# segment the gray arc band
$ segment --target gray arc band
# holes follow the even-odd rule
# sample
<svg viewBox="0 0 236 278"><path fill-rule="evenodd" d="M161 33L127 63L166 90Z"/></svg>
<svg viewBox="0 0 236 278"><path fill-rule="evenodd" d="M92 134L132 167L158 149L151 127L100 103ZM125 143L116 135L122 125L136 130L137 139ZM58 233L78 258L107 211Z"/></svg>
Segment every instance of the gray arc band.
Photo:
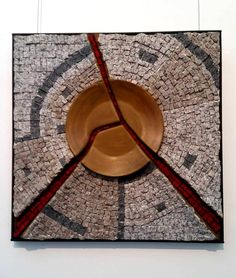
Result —
<svg viewBox="0 0 236 278"><path fill-rule="evenodd" d="M81 49L75 52L71 55L62 63L57 67L55 69L45 80L42 85L38 90L38 91L37 95L33 98L31 106L30 117L30 134L24 136L20 138L16 138L14 142L21 142L29 140L36 139L40 137L40 111L43 105L44 100L50 88L52 88L54 84L61 75L69 69L75 64L80 62L84 59L90 54L91 54L91 49L90 45L86 45Z"/></svg>
<svg viewBox="0 0 236 278"><path fill-rule="evenodd" d="M87 228L78 223L71 220L67 217L53 208L52 206L48 205L41 211L47 216L60 224L68 229L73 231L81 235L84 235L85 231L86 233Z"/></svg>
<svg viewBox="0 0 236 278"><path fill-rule="evenodd" d="M75 64L80 62L88 56L92 52L91 48L88 43L86 46L70 55L66 60L57 67L55 69L45 80L42 86L39 88L38 93L33 99L32 102L30 114L30 134L24 136L20 138L15 138L15 143L40 138L40 111L43 105L44 100L50 88L52 88L54 84L61 75L69 69ZM171 34L175 38L186 48L204 64L207 70L211 75L216 87L219 89L220 87L219 71L217 67L214 63L211 57L202 49L198 45L194 44L186 34L180 32ZM139 58L146 61L150 63L154 63L157 57L153 54L150 54L140 48Z"/></svg>
<svg viewBox="0 0 236 278"><path fill-rule="evenodd" d="M220 76L219 71L217 67L214 63L210 55L209 55L202 49L197 45L192 42L186 34L182 33L173 33L172 36L182 43L182 45L186 48L203 63L208 71L211 75L217 89L221 88L220 87Z"/></svg>

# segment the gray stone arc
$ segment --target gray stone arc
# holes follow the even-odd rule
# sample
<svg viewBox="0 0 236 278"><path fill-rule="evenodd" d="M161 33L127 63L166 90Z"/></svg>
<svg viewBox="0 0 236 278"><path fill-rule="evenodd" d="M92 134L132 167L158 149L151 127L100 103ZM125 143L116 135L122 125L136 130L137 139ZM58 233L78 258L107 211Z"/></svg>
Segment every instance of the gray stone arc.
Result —
<svg viewBox="0 0 236 278"><path fill-rule="evenodd" d="M181 216L185 217L188 214L184 212L183 207L188 211L187 205L183 205L182 199L178 199L175 192L173 192L172 188L165 178L155 169L150 175L146 176L143 168L142 172L136 173L131 176L127 177L118 178L118 183L112 181L108 186L106 180L104 181L105 185L103 187L103 182L104 178L100 178L94 174L88 172L86 176L82 174L84 170L82 166L80 165L75 179L72 174L70 182L65 183L62 190L58 195L54 197L55 203L54 201L50 204L54 211L59 210L61 214L65 215L69 218L71 216L73 220L82 224L88 228L84 238L91 238L99 236L101 225L105 236L104 230L111 239L154 239L162 240L167 239L180 239L188 240L193 239L204 240L208 238L212 240L212 235L203 227L199 226L198 220L192 221L195 219L183 218L181 224ZM201 165L202 153L205 148L203 145L203 150L198 149L186 140L184 140L188 137L183 134L184 149L181 144L174 148L172 153L177 156L168 156L167 150L173 150L169 147L174 147L172 135L167 129L167 134L170 135L167 141L162 145L168 148L162 150L161 156L167 160L174 169L174 167L178 168L182 176L187 176L196 187L199 193L202 187L211 188L209 193L203 192L202 194L203 198L210 198L208 203L212 205L213 203L220 194L212 191L215 190L215 182L218 186L218 180L212 178L215 173L216 169L213 169L205 183L202 183L203 178L195 178L199 176L199 168L203 176L208 174L208 169L217 166L215 163L211 161L211 157L207 161L203 160ZM131 76L130 70L126 69L118 71L115 67L117 62L113 59L117 57L113 52L113 48L112 47L107 58L104 50L104 56L106 57L106 61L112 61L111 67L114 62L114 72L119 74L120 77L128 80L136 80L135 78L139 72L144 67L148 69L154 66L151 76L155 72L154 68L158 68L162 57L166 53L164 50L160 52L155 48L147 48L151 50L146 51L146 45L139 42L139 45L136 49L134 61L131 59L132 62L137 62L138 67L137 72L132 72L132 79ZM217 91L212 77L201 61L186 48L182 47L177 39L173 37L170 41L171 46L175 53L180 53L177 51L184 51L184 52L179 61L183 63L183 67L187 67L189 64L187 60L195 58L192 62L203 70L204 76L206 78L205 74L207 70L207 83L205 88L209 85L209 93L214 101L210 103L209 108L211 108L205 118L204 123L210 123L211 118L217 116L217 110L214 110L217 106L218 97L216 98ZM185 117L184 124L186 119L186 126L190 120L186 118L190 115L190 119L195 116L201 120L202 113L196 114L195 108L198 106L193 104L195 106L185 109L186 113L182 113L179 109L174 110L175 107L169 107L166 112L166 125L171 128L172 133L175 134L176 129L178 129L177 124L175 130L173 127L176 122L171 119ZM43 229L41 224L49 225L51 218L42 216L43 220L39 218L34 222L33 229L37 227L32 235L30 231L26 237L34 236L41 235L43 239L45 234L47 238L52 238L53 234L51 230ZM18 171L18 173L23 174L27 177L27 182L29 185L29 189L34 188L34 185L31 180L39 184L41 182L30 175L30 170L34 175L34 169L30 167L40 163L22 163L19 159L19 164L23 171ZM99 196L101 191L105 192L100 195L106 199L103 206L97 208L96 205L90 205L95 203L92 196L83 195L91 190L91 185L98 185ZM71 99L71 90L67 85L64 90L55 90L57 96L59 95L62 103L69 103ZM22 144L17 144L16 149L18 158L23 151L25 146L30 148L33 145L38 143L36 139L35 143L29 141ZM151 79L148 74L146 78L141 78L139 82L141 86L147 85L151 93L152 89L152 81L155 82L155 78ZM66 230L61 227L63 229L57 230L59 238L76 237L69 229ZM53 127L55 133L59 134L64 133L64 127L59 120ZM160 100L164 108L168 101L169 94L172 94L171 90L163 85L163 93L163 97L167 96L167 102ZM207 51L212 49L207 45L198 44L198 40L195 42L193 37L194 43L204 49L212 58L214 56L215 51L213 51L213 56L211 51ZM69 157L62 157L63 154L56 158L56 160L63 167ZM84 185L84 190L72 191L71 188L75 184L80 184L79 188ZM162 93L156 86L156 90L153 90L154 98L157 99ZM197 70L195 67L192 71L190 66L189 78L195 74ZM165 75L161 76L162 71L160 72L160 80L165 84L166 83ZM25 183L26 177L17 188L20 193L22 189L21 185ZM82 204L81 200L86 199L85 205L78 208L76 204ZM167 35L165 40L167 50L168 48L168 43L170 34ZM180 117L170 116L169 110L176 113ZM61 206L61 202L66 201L72 205L70 206L65 205ZM78 194L78 202L74 202L74 193ZM177 76L176 81L186 84ZM172 56L166 55L166 59L170 58L170 64L172 61ZM90 82L97 78L97 74L96 76L91 76ZM190 217L196 217L194 213L189 211ZM63 199L64 193L69 198L64 200ZM200 138L201 140L200 144L205 143L204 139ZM185 56L184 54L188 55L186 60L181 58ZM39 138L39 142L43 142L44 138ZM50 140L50 146L54 144L53 140ZM22 199L21 195L17 195L18 199ZM52 220L60 225L60 221ZM175 238L175 234L183 236ZM35 149L38 153L38 146L36 145ZM107 188L114 188L109 192ZM197 228L193 231L190 231L193 227ZM85 80L87 77L84 77L79 80ZM204 112L205 106L200 109ZM49 157L46 162L50 161L52 159ZM207 91L207 99L210 101ZM204 165L204 173L201 167ZM95 209L98 213L92 213ZM165 63L168 65L164 69L168 68L169 63ZM99 238L104 237L101 233ZM215 63L218 69L218 62ZM31 133L26 131L25 130L25 134ZM62 148L66 141L63 141ZM118 189L119 184L123 185ZM188 33L188 38L192 39ZM213 45L213 50L217 50ZM112 67L110 73L113 74ZM168 94L164 96L164 91ZM39 172L35 174L41 173L41 167ZM170 125L171 120L174 124ZM197 160L195 154L199 155L198 156ZM70 213L75 211L77 214ZM178 59L176 54L174 58ZM157 58L156 62L154 61L156 56ZM55 78L58 75L55 72ZM215 121L212 125L215 127ZM209 165L208 161L213 163ZM57 175L54 172L52 176ZM42 70L43 75L46 74ZM190 79L186 79L188 83ZM73 218L75 214L77 218ZM166 230L162 229L166 226ZM114 207L110 204L115 204ZM51 81L54 79L52 76ZM65 100L61 99L62 96ZM182 140L181 135L179 138ZM114 50L116 50L116 44ZM42 119L40 118L40 124ZM207 184L209 181L209 187ZM55 216L55 213L51 214ZM183 230L185 226L187 228ZM52 69L54 71L55 67ZM50 95L51 90L49 90ZM40 130L41 135L42 130ZM51 151L47 153L52 153Z"/></svg>
<svg viewBox="0 0 236 278"><path fill-rule="evenodd" d="M40 137L40 111L43 105L44 100L50 88L52 88L54 84L61 75L69 69L75 64L80 62L84 59L90 54L91 54L91 49L90 45L86 45L81 49L75 52L71 55L62 63L57 67L55 69L45 80L40 88L39 87L38 93L33 99L32 101L30 115L30 134L22 137L23 138L17 138L16 137L15 142L21 142L29 140L36 139ZM63 93L68 93L68 91L67 91Z"/></svg>
<svg viewBox="0 0 236 278"><path fill-rule="evenodd" d="M38 95L36 95L32 101L30 116L30 134L22 137L23 138L16 138L14 142L20 142L40 138L40 124L39 126L40 118L40 111L42 107L45 98L50 88L53 86L57 79L73 65L81 61L89 55L92 51L90 45L87 45L80 50L75 52L56 68L46 79L43 84L38 91ZM214 81L216 87L219 88L220 85L219 80L219 72L211 57L203 50L198 46L191 41L186 34L180 33L174 33L170 34L179 41L188 49L199 59L202 61L206 68L210 73ZM157 56L146 51L140 48L139 55L140 59L152 64L157 60ZM69 93L69 89L62 93L66 98Z"/></svg>
<svg viewBox="0 0 236 278"><path fill-rule="evenodd" d="M210 55L209 55L202 49L197 45L191 41L187 35L183 33L173 33L172 36L182 43L182 45L186 48L194 55L200 60L202 61L208 71L211 75L217 89L221 88L220 87L220 80L219 71L217 67L214 63Z"/></svg>
<svg viewBox="0 0 236 278"><path fill-rule="evenodd" d="M78 223L71 220L67 217L53 208L52 206L48 205L41 211L47 216L60 224L65 227L81 235L84 235L87 229L85 227Z"/></svg>
<svg viewBox="0 0 236 278"><path fill-rule="evenodd" d="M46 79L38 91L38 95L32 100L30 119L31 119L30 126L30 135L24 136L21 141L35 139L40 137L40 130L39 126L40 118L40 112L45 98L49 90L61 75L65 72L73 65L81 61L91 53L91 49L89 44L80 50L75 52L54 70ZM187 35L178 33L171 35L177 39L199 59L202 61L206 68L210 73L214 81L217 88L219 87L219 76L217 68L214 64L210 56L198 46L191 42ZM45 215L56 221L62 225L80 234L84 234L85 228L79 224L73 222L68 218L55 210L51 206L47 206L43 211ZM125 191L124 184L119 184L118 189L119 197L118 201L119 205L118 214L118 229L117 236L120 240L124 239L124 233L125 195ZM140 59L154 65L157 59L157 56L142 49L140 49L139 54ZM67 87L62 93L63 97L66 98L70 95L70 91ZM65 127L61 125L57 127L58 134L63 133ZM166 205L162 204L156 207L158 211L164 210ZM187 160L189 165L185 165L188 169L192 166L193 162ZM63 167L64 161L60 161Z"/></svg>

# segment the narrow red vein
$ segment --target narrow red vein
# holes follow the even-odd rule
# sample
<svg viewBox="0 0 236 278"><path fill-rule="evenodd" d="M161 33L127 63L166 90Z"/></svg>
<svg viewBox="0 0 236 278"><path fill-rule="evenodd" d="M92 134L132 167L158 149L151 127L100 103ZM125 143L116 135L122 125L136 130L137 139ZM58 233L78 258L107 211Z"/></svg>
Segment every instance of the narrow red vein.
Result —
<svg viewBox="0 0 236 278"><path fill-rule="evenodd" d="M84 158L89 151L98 133L121 125L121 122L114 122L97 128L93 130L86 145L80 153L72 158L69 163L65 165L61 171L51 182L35 199L19 216L13 219L13 239L17 239L26 229L48 203L69 177L73 172L77 166L80 161Z"/></svg>
<svg viewBox="0 0 236 278"><path fill-rule="evenodd" d="M88 34L88 39L91 45L101 75L105 86L115 109L121 123L136 143L145 154L167 178L173 186L188 204L193 207L197 214L202 220L211 230L215 234L217 238L221 237L222 233L223 225L223 219L207 204L203 201L196 191L192 188L188 182L181 177L169 166L167 162L156 153L143 142L136 133L129 125L123 116L110 83L110 79L107 67L105 62L97 40L94 34Z"/></svg>

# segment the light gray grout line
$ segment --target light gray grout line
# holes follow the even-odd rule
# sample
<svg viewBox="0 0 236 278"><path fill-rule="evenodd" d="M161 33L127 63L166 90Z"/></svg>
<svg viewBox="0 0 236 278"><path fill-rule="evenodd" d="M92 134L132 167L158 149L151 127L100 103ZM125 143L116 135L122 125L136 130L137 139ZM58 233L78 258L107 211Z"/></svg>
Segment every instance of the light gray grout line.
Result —
<svg viewBox="0 0 236 278"><path fill-rule="evenodd" d="M42 0L38 0L37 13L37 33L41 33L42 17Z"/></svg>
<svg viewBox="0 0 236 278"><path fill-rule="evenodd" d="M198 29L200 32L200 0L196 0L198 1Z"/></svg>

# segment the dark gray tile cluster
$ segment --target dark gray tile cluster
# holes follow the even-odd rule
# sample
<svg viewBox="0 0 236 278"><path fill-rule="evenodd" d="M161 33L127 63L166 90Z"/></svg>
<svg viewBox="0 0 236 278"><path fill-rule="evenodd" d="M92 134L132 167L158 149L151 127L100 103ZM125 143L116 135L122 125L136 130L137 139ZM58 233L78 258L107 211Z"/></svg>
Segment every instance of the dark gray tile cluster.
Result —
<svg viewBox="0 0 236 278"><path fill-rule="evenodd" d="M84 235L87 229L83 226L82 225L71 220L67 217L61 213L57 211L52 207L49 205L48 205L43 209L43 213L55 221L59 223L63 226L81 235Z"/></svg>
<svg viewBox="0 0 236 278"><path fill-rule="evenodd" d="M162 202L158 204L154 207L156 208L158 212L161 212L166 209L166 207L165 202Z"/></svg>
<svg viewBox="0 0 236 278"><path fill-rule="evenodd" d="M121 240L124 239L124 230L125 212L125 189L124 184L119 184L118 187L118 229L117 238Z"/></svg>
<svg viewBox="0 0 236 278"><path fill-rule="evenodd" d="M65 133L65 125L61 124L62 125L57 125L57 133L60 134Z"/></svg>
<svg viewBox="0 0 236 278"><path fill-rule="evenodd" d="M67 97L71 95L71 90L67 87L62 91L62 95L66 100Z"/></svg>
<svg viewBox="0 0 236 278"><path fill-rule="evenodd" d="M193 155L188 153L185 158L183 165L188 169L190 169L194 163L197 158L197 155Z"/></svg>
<svg viewBox="0 0 236 278"><path fill-rule="evenodd" d="M25 167L22 169L27 177L29 175L31 174L31 170L27 167Z"/></svg>
<svg viewBox="0 0 236 278"><path fill-rule="evenodd" d="M60 162L61 164L63 168L66 164L65 158L60 158L62 159L59 159Z"/></svg>
<svg viewBox="0 0 236 278"><path fill-rule="evenodd" d="M149 62L147 63L154 64L157 60L157 56L155 54L151 54L151 53L146 51L142 49L140 49L139 52L139 58L144 61Z"/></svg>

